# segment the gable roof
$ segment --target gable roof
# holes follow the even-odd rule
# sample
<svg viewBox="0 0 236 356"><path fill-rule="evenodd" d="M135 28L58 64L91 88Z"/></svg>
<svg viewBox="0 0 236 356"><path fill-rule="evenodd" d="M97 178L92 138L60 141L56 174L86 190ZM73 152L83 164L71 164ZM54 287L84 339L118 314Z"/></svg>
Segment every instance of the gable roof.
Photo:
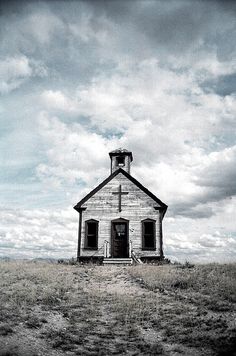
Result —
<svg viewBox="0 0 236 356"><path fill-rule="evenodd" d="M138 187L161 206L161 210L165 213L168 207L166 204L165 204L152 193L146 188L138 181L128 173L121 168L120 168L115 171L109 176L100 184L89 193L81 200L74 206L74 209L78 211L84 203L102 188L116 176L120 173L121 173L125 176Z"/></svg>

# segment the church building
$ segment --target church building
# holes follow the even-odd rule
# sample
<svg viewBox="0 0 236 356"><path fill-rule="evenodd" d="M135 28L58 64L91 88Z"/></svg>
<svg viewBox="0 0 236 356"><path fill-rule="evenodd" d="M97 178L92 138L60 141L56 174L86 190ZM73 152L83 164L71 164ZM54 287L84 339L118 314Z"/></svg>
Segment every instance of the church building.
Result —
<svg viewBox="0 0 236 356"><path fill-rule="evenodd" d="M100 184L73 207L79 214L78 243L77 260L81 262L93 261L106 264L111 263L126 263L130 264L134 262L138 263L162 260L164 258L163 251L163 243L162 222L167 209L166 205L131 175L130 170L133 159L132 152L124 149L118 149L109 153L111 164L111 174Z"/></svg>

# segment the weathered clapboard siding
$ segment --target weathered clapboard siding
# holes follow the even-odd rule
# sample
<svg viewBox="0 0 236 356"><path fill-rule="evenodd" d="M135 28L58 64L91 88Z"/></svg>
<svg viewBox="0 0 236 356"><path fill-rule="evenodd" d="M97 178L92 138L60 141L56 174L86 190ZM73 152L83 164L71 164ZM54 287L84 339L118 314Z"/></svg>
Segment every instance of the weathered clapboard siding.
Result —
<svg viewBox="0 0 236 356"><path fill-rule="evenodd" d="M154 209L154 207L158 207L158 204L142 190L121 173L120 173L109 182L81 206L86 208L82 215L81 252L81 256L103 256L103 248L105 240L111 242L111 221L115 219L122 218L129 220L129 240L132 241L132 246L137 255L141 257L146 256L160 256L160 238L161 232L160 215L159 211ZM141 221L148 218L156 220L156 250L154 251L142 250L142 226ZM85 227L85 220L94 219L99 221L98 242L98 250L93 251L84 249ZM127 192L130 194L122 195L121 212L119 212L118 200L118 196L111 193L119 191L117 190L120 184L123 192Z"/></svg>
<svg viewBox="0 0 236 356"><path fill-rule="evenodd" d="M104 245L105 241L109 241L110 254L114 258L120 258L128 256L127 246L128 242L132 242L132 248L137 257L144 257L144 260L149 261L148 256L152 259L163 259L162 238L162 221L168 206L165 204L133 177L130 174L130 166L133 159L132 152L120 148L109 153L111 161L111 174L99 185L76 204L75 209L79 214L78 245L77 256L78 260L85 261L89 258L94 257L100 257L104 256ZM142 250L143 246L143 226L142 221L148 219L155 220L155 248ZM93 225L86 225L86 220L94 220L98 221L98 249L92 248L92 246L97 246L94 240L95 236L93 232L90 234L87 242L85 240L86 236L86 226L91 230ZM153 243L153 236L152 231L146 238L149 236L149 240L145 239L146 243ZM145 224L145 229L149 226ZM123 226L123 231L119 231Z"/></svg>

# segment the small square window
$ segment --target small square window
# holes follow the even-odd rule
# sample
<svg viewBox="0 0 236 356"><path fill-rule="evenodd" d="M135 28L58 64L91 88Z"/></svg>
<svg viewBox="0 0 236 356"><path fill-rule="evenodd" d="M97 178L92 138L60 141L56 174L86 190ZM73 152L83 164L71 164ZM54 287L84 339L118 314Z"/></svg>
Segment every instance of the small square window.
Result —
<svg viewBox="0 0 236 356"><path fill-rule="evenodd" d="M125 157L120 156L116 158L117 164L119 166L124 166L125 164Z"/></svg>

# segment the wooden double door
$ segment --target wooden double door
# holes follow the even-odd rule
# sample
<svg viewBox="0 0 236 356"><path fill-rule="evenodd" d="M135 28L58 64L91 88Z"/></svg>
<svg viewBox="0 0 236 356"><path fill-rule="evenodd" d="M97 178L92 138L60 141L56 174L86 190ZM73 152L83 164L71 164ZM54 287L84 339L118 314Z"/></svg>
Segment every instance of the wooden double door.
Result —
<svg viewBox="0 0 236 356"><path fill-rule="evenodd" d="M129 257L129 247L128 226L128 221L127 221L123 219L117 219L119 220L112 221L111 232L111 240L112 244L111 245L112 249L111 250L113 259L114 258L125 258Z"/></svg>

